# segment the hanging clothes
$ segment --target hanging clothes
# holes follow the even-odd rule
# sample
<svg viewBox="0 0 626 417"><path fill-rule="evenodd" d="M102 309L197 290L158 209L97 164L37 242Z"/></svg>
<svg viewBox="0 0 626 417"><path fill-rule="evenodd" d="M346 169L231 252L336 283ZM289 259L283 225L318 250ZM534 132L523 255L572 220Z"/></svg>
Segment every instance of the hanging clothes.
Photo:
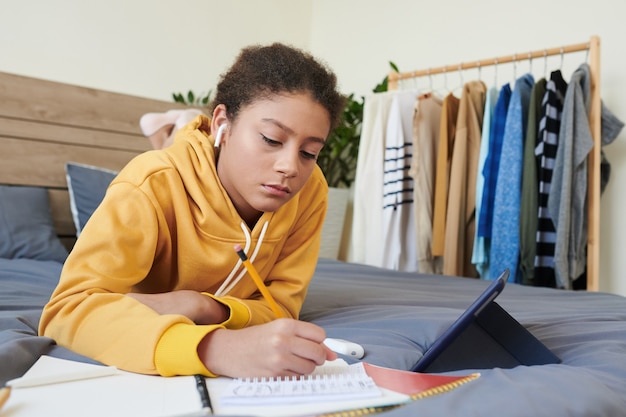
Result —
<svg viewBox="0 0 626 417"><path fill-rule="evenodd" d="M364 104L363 121L354 185L353 220L351 231L351 240L348 261L377 266L382 266L382 254L381 243L383 239L383 161L385 138L389 109L394 93L383 93L371 94L365 98Z"/></svg>
<svg viewBox="0 0 626 417"><path fill-rule="evenodd" d="M471 81L464 84L459 107L450 172L450 178L448 196L448 204L445 223L445 237L443 267L443 274L470 277L476 277L477 273L471 262L475 225L475 197L476 177L485 99L487 88L483 81Z"/></svg>
<svg viewBox="0 0 626 417"><path fill-rule="evenodd" d="M443 100L440 124L440 135L438 143L437 157L435 179L435 186L433 212L433 228L432 255L440 257L444 255L445 229L445 225L447 209L450 169L452 154L456 132L456 123L459 109L460 99L450 93Z"/></svg>
<svg viewBox="0 0 626 417"><path fill-rule="evenodd" d="M469 112L451 92L442 102L439 139L437 144L432 212L432 232L431 255L435 261L443 262L442 273L449 275L479 276L488 280L500 273L503 266L513 269L511 280L534 286L546 277L535 265L535 258L540 259L542 242L537 240L546 211L540 205L545 196L540 197L541 157L533 153L540 141L538 125L542 118L540 101L547 93L547 80L541 79L536 86L532 79L527 107L520 110L521 104L513 106L513 96L520 93L507 84L499 92L493 111L483 108L482 124L474 122L484 134L476 158L471 145L458 143L469 127L460 114ZM575 139L563 161L556 157L555 163L565 165L565 174L561 173L560 184L549 186L549 195L565 190L569 193L556 198L548 197L548 212L555 226L555 276L560 263L565 264L562 281L582 283L574 276L586 266L586 244L595 253L599 242L587 240L587 221L592 220L597 229L599 216L587 220L587 204L597 202L586 199L587 182L581 172L587 172L586 159L589 154L585 140ZM372 252L385 243L381 211L371 210L372 203L377 204L378 198L370 198L381 188L382 184L355 181L356 188L355 195L356 213L361 219L353 223L349 260L380 266L383 254ZM590 96L588 74L580 77L579 96L571 106L582 114L575 117L568 135L579 138L578 126L589 125L588 114ZM594 139L604 144L614 140L623 125L602 105L600 110L602 137ZM529 112L519 123L522 133L515 137L509 150L505 144L505 129L511 107L516 113ZM419 270L421 261L429 269L428 244L422 244L422 229L416 224L415 236ZM389 88L397 88L399 80L431 74L430 70L389 75ZM611 170L603 152L600 148L600 193L604 190ZM595 57L599 44L593 36L589 44L571 45L568 52L588 50ZM417 183L420 175L411 170L410 175L414 179L413 201L428 200L427 194L420 196ZM413 215L415 221L428 218L429 201L423 208L414 206ZM417 145L418 133L412 141L415 162L426 156L420 154L425 145ZM369 168L380 162L374 157L361 157L361 151L358 164ZM512 194L517 204L510 205L512 213L494 203L509 200ZM595 267L589 269L592 288L597 289L597 271ZM364 121L364 126L370 125L369 131L380 131L382 121L378 120L377 124ZM519 159L511 162L507 158L513 148L518 149ZM477 176L466 175L468 167L475 160ZM564 233L559 229L557 220L569 227ZM558 50L544 51L543 56L556 55ZM434 74L446 72L447 66L433 70ZM541 51L528 52L528 57L540 56ZM487 65L498 65L499 58L495 58ZM471 181L475 181L476 189L467 188ZM468 200L469 192L473 195L474 206ZM493 91L485 92L493 102ZM478 61L475 67L480 70L483 61ZM593 58L594 71L600 68ZM598 179L595 169L590 179ZM376 148L377 156L383 154L382 149ZM471 161L458 161L469 155ZM488 139L487 156L483 154ZM473 237L467 230L474 227ZM503 185L510 180L513 187ZM493 114L493 121L484 120ZM416 107L414 124L419 112ZM566 162L571 156L576 162ZM459 69L466 68L465 64L459 64ZM561 288L569 288L567 284L561 284ZM585 192L579 193L581 184ZM386 133L378 133L384 139ZM559 287L559 278L554 279ZM414 170L422 168L416 164ZM542 185L544 193L548 187Z"/></svg>
<svg viewBox="0 0 626 417"><path fill-rule="evenodd" d="M546 90L547 80L542 78L534 84L531 94L528 116L528 122L524 144L524 149L522 175L522 183L519 232L520 236L520 264L521 282L526 285L533 285L535 271L534 267L536 251L537 218L538 202L538 161L535 155L535 149L539 140L539 125L543 115L542 104Z"/></svg>
<svg viewBox="0 0 626 417"><path fill-rule="evenodd" d="M384 144L383 200L382 204L383 214L383 237L381 249L382 253L382 266L389 269L405 271L417 271L417 251L416 242L413 191L414 193L413 179L409 174L410 164L412 157L412 138L414 106L418 95L412 91L402 91L393 95L389 111Z"/></svg>
<svg viewBox="0 0 626 417"><path fill-rule="evenodd" d="M483 173L489 150L489 146L491 141L493 120L495 107L499 94L496 86L492 86L488 91L486 98L484 112L480 147L476 177L476 211L475 218L479 220L482 207L482 198L484 187L484 177ZM489 277L489 247L484 237L478 235L478 226L475 230L472 257L472 264L474 264L478 273L481 278Z"/></svg>
<svg viewBox="0 0 626 417"><path fill-rule="evenodd" d="M411 165L409 172L414 181L414 210L416 229L416 238L418 271L422 273L440 274L442 270L441 259L433 257L432 250L433 226L432 228L435 182L435 173L437 158L437 151L440 134L440 125L443 103L440 98L429 93L419 96L415 104L413 123L413 147Z"/></svg>
<svg viewBox="0 0 626 417"><path fill-rule="evenodd" d="M478 235L485 238L485 245L490 246L492 234L493 208L493 204L498 173L500 164L500 160L505 123L509 106L512 91L508 83L501 88L494 112L492 131L490 138L489 151L483 172L484 182L480 216L478 220Z"/></svg>
<svg viewBox="0 0 626 417"><path fill-rule="evenodd" d="M559 144L557 152L548 202L548 208L557 232L554 257L556 281L557 287L571 289L575 280L585 271L586 263L587 223L587 173L588 155L594 145L588 119L590 104L590 67L585 63L578 67L571 77L566 92L558 140ZM601 113L601 141L603 145L611 143L625 125L602 104Z"/></svg>
<svg viewBox="0 0 626 417"><path fill-rule="evenodd" d="M522 166L522 160L530 97L534 81L532 74L526 74L516 80L507 115L502 146L501 159L496 184L496 191L494 199L491 250L490 276L493 280L506 269L510 270L509 282L519 282L518 266L519 260L519 228Z"/></svg>
<svg viewBox="0 0 626 417"><path fill-rule="evenodd" d="M538 196L536 242L536 254L534 262L534 285L552 287L556 286L554 266L554 252L556 237L556 230L548 210L548 201L557 151L559 134L565 94L567 89L567 84L563 78L561 70L552 72L550 80L547 84L546 91L542 104L543 114L540 125L539 140L534 154L539 158L538 177Z"/></svg>

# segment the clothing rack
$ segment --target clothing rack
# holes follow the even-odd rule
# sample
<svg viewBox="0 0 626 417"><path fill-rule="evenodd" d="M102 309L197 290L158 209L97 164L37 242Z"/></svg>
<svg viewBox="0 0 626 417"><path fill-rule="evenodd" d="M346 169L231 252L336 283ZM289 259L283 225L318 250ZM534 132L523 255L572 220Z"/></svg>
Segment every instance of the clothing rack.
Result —
<svg viewBox="0 0 626 417"><path fill-rule="evenodd" d="M590 90L590 105L589 122L594 145L588 157L588 188L587 192L588 204L587 275L587 290L594 291L599 291L599 277L600 255L599 249L600 239L600 234L601 148L601 108L600 75L600 40L598 36L592 36L588 42L563 46L554 48L526 52L469 62L464 62L457 64L400 73L393 71L388 74L388 90L396 90L400 80L409 79L445 73L508 63L515 63L522 60L530 59L583 51L588 51L588 60L591 81Z"/></svg>

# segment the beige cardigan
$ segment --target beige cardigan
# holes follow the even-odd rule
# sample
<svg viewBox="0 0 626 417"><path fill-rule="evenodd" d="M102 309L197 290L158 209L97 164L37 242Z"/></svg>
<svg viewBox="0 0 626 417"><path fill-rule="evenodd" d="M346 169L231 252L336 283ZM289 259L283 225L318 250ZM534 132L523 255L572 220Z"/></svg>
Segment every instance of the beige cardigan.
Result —
<svg viewBox="0 0 626 417"><path fill-rule="evenodd" d="M480 150L481 132L487 87L482 81L472 81L464 85L459 107L454 145L450 170L450 177L446 218L443 269L443 274L471 277L477 277L476 268L472 265L471 260L475 230L475 193L478 158Z"/></svg>

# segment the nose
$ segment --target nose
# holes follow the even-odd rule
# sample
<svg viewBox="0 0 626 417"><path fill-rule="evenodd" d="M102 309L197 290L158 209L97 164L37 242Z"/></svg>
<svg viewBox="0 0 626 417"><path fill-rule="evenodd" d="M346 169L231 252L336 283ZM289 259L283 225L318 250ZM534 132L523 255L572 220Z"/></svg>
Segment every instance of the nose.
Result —
<svg viewBox="0 0 626 417"><path fill-rule="evenodd" d="M298 151L294 151L289 149L284 149L278 156L275 163L275 168L277 172L281 173L284 177L288 177L288 178L297 176L299 171L299 155Z"/></svg>

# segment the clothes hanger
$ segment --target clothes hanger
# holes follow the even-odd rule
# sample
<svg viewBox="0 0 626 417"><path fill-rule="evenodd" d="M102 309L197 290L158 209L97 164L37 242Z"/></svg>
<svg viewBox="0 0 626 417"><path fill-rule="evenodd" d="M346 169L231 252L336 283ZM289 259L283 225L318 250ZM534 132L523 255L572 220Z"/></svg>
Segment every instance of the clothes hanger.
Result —
<svg viewBox="0 0 626 417"><path fill-rule="evenodd" d="M434 94L435 94L433 90L432 84L432 80L430 72L430 68L428 73L429 79L429 85L422 88L420 88L417 84L417 72L414 72L416 83L415 85L419 100L420 99L427 98Z"/></svg>
<svg viewBox="0 0 626 417"><path fill-rule="evenodd" d="M497 88L498 84L498 60L497 56L494 60L494 84Z"/></svg>
<svg viewBox="0 0 626 417"><path fill-rule="evenodd" d="M432 69L428 68L428 72L427 70L429 80L430 90L433 91L433 83L431 70Z"/></svg>
<svg viewBox="0 0 626 417"><path fill-rule="evenodd" d="M441 73L443 77L443 86L438 88L434 88L433 85L432 75L430 72L430 67L428 70L428 75L430 80L431 92L432 92L439 95L439 96L444 97L449 94L451 94L451 92L448 86L447 73L446 68L441 69Z"/></svg>
<svg viewBox="0 0 626 417"><path fill-rule="evenodd" d="M515 85L515 81L517 80L517 53L514 53L513 56L513 81L512 85Z"/></svg>
<svg viewBox="0 0 626 417"><path fill-rule="evenodd" d="M419 98L423 98L428 97L431 93L432 95L432 83L431 81L430 86L420 87L418 81L417 82L418 76L417 71L413 71L412 75L414 82L413 87L414 85L414 90L415 90L418 97Z"/></svg>
<svg viewBox="0 0 626 417"><path fill-rule="evenodd" d="M461 62L458 66L458 71L460 83L460 85L455 88L450 92L453 93L453 94L458 91L462 92L464 85L463 71L462 67L463 65Z"/></svg>

